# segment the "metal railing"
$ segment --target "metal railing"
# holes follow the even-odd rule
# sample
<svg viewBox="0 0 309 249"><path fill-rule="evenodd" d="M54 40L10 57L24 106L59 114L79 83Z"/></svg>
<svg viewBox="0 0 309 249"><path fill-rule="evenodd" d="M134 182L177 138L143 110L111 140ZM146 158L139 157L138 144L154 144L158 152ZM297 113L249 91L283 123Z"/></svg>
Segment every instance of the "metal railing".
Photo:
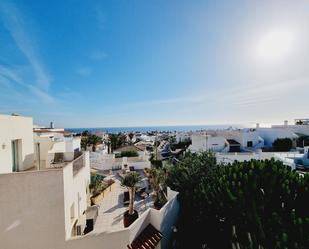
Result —
<svg viewBox="0 0 309 249"><path fill-rule="evenodd" d="M84 154L81 154L80 156L75 159L72 163L73 167L73 176L75 176L80 170L82 168L85 166L84 161Z"/></svg>

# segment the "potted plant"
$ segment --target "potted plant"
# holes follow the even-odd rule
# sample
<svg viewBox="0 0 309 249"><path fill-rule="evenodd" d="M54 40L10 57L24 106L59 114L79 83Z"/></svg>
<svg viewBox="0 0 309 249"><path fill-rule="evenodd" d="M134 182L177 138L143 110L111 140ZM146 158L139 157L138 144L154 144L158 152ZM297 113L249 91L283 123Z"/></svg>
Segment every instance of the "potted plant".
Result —
<svg viewBox="0 0 309 249"><path fill-rule="evenodd" d="M127 188L129 193L129 208L124 214L124 227L127 227L131 225L138 217L138 213L134 208L135 191L138 183L139 183L141 179L140 175L136 172L129 172L131 173L127 173L121 180L121 184Z"/></svg>
<svg viewBox="0 0 309 249"><path fill-rule="evenodd" d="M166 195L165 192L166 187L165 184L165 173L163 169L159 169L153 168L151 169L150 169L148 178L151 186L153 190L154 203L154 207L157 209L160 209L167 201Z"/></svg>

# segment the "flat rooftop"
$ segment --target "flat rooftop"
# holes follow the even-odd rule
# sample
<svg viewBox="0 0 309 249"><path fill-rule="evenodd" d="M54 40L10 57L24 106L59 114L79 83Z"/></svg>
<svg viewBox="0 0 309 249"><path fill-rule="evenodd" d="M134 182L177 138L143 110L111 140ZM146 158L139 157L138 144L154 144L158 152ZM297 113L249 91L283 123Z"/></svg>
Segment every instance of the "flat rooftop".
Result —
<svg viewBox="0 0 309 249"><path fill-rule="evenodd" d="M123 216L124 212L128 210L128 206L123 206L123 198L124 192L128 190L120 184L120 178L115 174L109 177L115 181L112 190L106 197L104 197L99 209L99 213L92 233L98 233L116 231L124 229L123 220ZM138 212L140 216L151 207L153 207L153 203L151 194L144 200L136 200L134 203L134 207ZM146 176L141 171L137 171L142 175L142 178Z"/></svg>

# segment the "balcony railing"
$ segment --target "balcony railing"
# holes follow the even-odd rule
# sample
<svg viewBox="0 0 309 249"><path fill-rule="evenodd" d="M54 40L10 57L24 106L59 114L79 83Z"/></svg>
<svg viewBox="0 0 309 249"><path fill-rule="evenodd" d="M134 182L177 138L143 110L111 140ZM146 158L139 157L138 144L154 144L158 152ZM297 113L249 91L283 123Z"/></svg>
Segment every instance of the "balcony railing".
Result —
<svg viewBox="0 0 309 249"><path fill-rule="evenodd" d="M72 162L73 166L73 176L75 176L80 170L81 169L83 168L85 164L84 163L84 154L83 154L78 157Z"/></svg>

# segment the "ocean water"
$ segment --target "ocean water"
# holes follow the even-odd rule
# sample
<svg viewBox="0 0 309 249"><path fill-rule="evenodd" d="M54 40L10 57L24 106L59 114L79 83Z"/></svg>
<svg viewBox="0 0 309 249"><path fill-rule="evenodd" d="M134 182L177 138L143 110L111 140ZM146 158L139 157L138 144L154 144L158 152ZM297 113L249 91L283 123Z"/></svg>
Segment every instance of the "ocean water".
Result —
<svg viewBox="0 0 309 249"><path fill-rule="evenodd" d="M172 126L156 126L134 127L109 127L87 128L66 128L65 130L70 132L79 133L80 133L86 130L93 133L97 131L100 131L108 133L130 132L139 132L143 133L155 131L160 132L175 132L173 131L182 132L194 131L207 130L219 130L226 129L231 127L236 128L244 128L244 126L242 125L236 125L230 124L232 125L204 125Z"/></svg>

